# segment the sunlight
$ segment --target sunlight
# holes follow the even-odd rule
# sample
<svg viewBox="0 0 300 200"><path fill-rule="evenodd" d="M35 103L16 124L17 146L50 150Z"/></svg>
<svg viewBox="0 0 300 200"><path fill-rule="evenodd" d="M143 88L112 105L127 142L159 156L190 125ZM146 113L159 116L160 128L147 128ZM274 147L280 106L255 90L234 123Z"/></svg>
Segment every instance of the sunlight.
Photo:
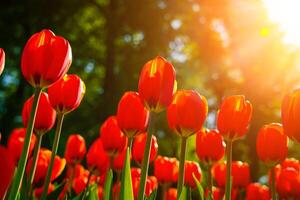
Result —
<svg viewBox="0 0 300 200"><path fill-rule="evenodd" d="M274 23L278 23L282 32L285 34L284 42L288 44L290 44L300 46L300 10L299 12L300 6L300 1L298 0L264 0L264 3L268 12L268 14L270 18Z"/></svg>

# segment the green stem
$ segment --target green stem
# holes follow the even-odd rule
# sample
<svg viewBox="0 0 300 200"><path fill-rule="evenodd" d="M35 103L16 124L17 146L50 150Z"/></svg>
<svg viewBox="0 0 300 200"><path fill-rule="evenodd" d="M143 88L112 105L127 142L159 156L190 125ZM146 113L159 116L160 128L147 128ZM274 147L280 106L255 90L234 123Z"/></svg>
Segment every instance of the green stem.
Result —
<svg viewBox="0 0 300 200"><path fill-rule="evenodd" d="M37 110L37 107L42 90L41 88L36 87L34 93L34 98L28 123L26 131L26 134L23 147L21 156L18 165L14 180L13 179L11 190L9 195L8 200L15 200L16 198L24 175L26 164L28 157L29 147L34 126L35 118Z"/></svg>
<svg viewBox="0 0 300 200"><path fill-rule="evenodd" d="M184 170L186 153L187 139L187 137L181 137L181 150L179 164L179 174L177 188L177 199L179 199L181 193L183 188L184 182Z"/></svg>
<svg viewBox="0 0 300 200"><path fill-rule="evenodd" d="M164 200L166 199L166 195L168 188L168 184L164 183L163 183L161 187L162 188L161 193L161 199Z"/></svg>
<svg viewBox="0 0 300 200"><path fill-rule="evenodd" d="M149 164L149 160L150 156L151 148L152 135L154 131L153 121L154 117L154 113L152 112L150 112L148 128L147 132L146 143L144 152L144 156L142 162L141 174L139 190L138 191L138 200L144 200L145 188L146 184L146 180L148 172Z"/></svg>
<svg viewBox="0 0 300 200"><path fill-rule="evenodd" d="M60 138L60 135L62 127L64 116L64 114L60 113L58 113L57 118L57 126L54 139L50 161L46 177L43 188L43 190L41 198L43 200L45 200L47 195L48 189L50 183L52 171L53 169L54 161L57 151Z"/></svg>
<svg viewBox="0 0 300 200"><path fill-rule="evenodd" d="M225 195L225 200L231 200L231 190L232 182L231 178L232 158L232 140L229 140L227 141L226 150L227 161L226 166L226 178Z"/></svg>
<svg viewBox="0 0 300 200"><path fill-rule="evenodd" d="M207 174L207 182L209 193L209 195L212 195L212 185L213 187L212 180L212 175L211 171L212 165L210 163L206 166L208 167L207 171L208 169Z"/></svg>
<svg viewBox="0 0 300 200"><path fill-rule="evenodd" d="M272 196L272 200L277 200L276 190L276 186L275 182L276 184L275 175L275 170L273 166L271 169L271 188Z"/></svg>
<svg viewBox="0 0 300 200"><path fill-rule="evenodd" d="M129 153L131 154L132 145L133 141L133 137L129 137L128 140Z"/></svg>
<svg viewBox="0 0 300 200"><path fill-rule="evenodd" d="M43 135L42 133L37 133L37 143L34 148L34 151L32 165L30 171L28 181L29 191L28 195L29 193L29 198L31 197L32 193L33 186L33 182L35 174L37 163L38 154L40 149Z"/></svg>

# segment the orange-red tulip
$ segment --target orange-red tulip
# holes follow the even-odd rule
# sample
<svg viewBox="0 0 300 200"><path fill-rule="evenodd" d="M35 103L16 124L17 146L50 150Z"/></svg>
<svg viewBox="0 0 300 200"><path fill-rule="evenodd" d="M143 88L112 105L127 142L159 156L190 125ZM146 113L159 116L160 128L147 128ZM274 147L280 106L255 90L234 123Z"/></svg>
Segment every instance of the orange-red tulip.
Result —
<svg viewBox="0 0 300 200"><path fill-rule="evenodd" d="M206 98L195 91L189 90L180 90L175 93L173 100L171 104L167 110L167 115L169 127L173 130L179 135L183 137L187 137L195 133L201 129L207 115L208 109Z"/></svg>
<svg viewBox="0 0 300 200"><path fill-rule="evenodd" d="M224 199L224 195L225 193L224 189L215 187L213 187L212 192L213 200L222 200ZM231 193L231 200L237 200L238 198L237 199L238 195L238 189L234 188L232 188Z"/></svg>
<svg viewBox="0 0 300 200"><path fill-rule="evenodd" d="M274 166L280 162L281 162L286 158L288 151L288 140L287 136L283 133L283 129L281 124L274 123L263 126L262 128L261 128L257 136L256 148L258 156L261 160L269 166Z"/></svg>
<svg viewBox="0 0 300 200"><path fill-rule="evenodd" d="M42 194L43 189L43 185L42 187L37 188L34 190L34 194L35 198L40 199ZM47 195L48 194L49 194L54 191L55 187L51 182L48 187Z"/></svg>
<svg viewBox="0 0 300 200"><path fill-rule="evenodd" d="M158 181L159 182L162 184L167 183L176 183L178 179L179 165L179 163L177 159L175 158L170 158L166 157L158 156L155 161L154 164L154 174Z"/></svg>
<svg viewBox="0 0 300 200"><path fill-rule="evenodd" d="M199 131L198 131L196 135L196 152L199 159L204 162L208 164L210 164L218 161L223 158L225 151L225 143L221 134L216 130L203 129Z"/></svg>
<svg viewBox="0 0 300 200"><path fill-rule="evenodd" d="M299 121L300 115L300 89L297 89L292 92L284 97L281 107L281 115L284 132L289 138L295 141L300 142L300 125Z"/></svg>
<svg viewBox="0 0 300 200"><path fill-rule="evenodd" d="M163 200L177 200L177 189L175 188L169 188L166 193L165 195L165 199Z"/></svg>
<svg viewBox="0 0 300 200"><path fill-rule="evenodd" d="M201 169L198 163L193 161L185 161L185 171L184 180L185 184L192 188L194 188L196 187L196 183L195 183L193 175L194 175L196 179L200 182L201 182L201 178L202 174L201 173Z"/></svg>
<svg viewBox="0 0 300 200"><path fill-rule="evenodd" d="M124 165L125 158L126 156L126 152L127 152L125 148L124 150L115 157L114 158L113 165L113 169L117 171L121 171L123 169ZM131 154L130 156L130 161L131 159Z"/></svg>
<svg viewBox="0 0 300 200"><path fill-rule="evenodd" d="M42 91L38 105L37 110L34 127L34 130L38 133L44 133L49 131L54 126L56 117L56 113L55 111L50 104L48 96L48 94ZM30 115L33 102L34 96L31 96L24 104L22 112L22 119L24 127L27 127Z"/></svg>
<svg viewBox="0 0 300 200"><path fill-rule="evenodd" d="M33 86L42 88L47 87L63 77L66 73L71 65L72 59L72 55L71 48L69 42L65 39L59 36L55 36L53 32L49 30L41 30L43 31L34 34L27 42L25 46L23 51L21 63L21 67L23 75L28 82Z"/></svg>
<svg viewBox="0 0 300 200"><path fill-rule="evenodd" d="M141 170L138 168L133 168L132 170L131 168L132 186L133 190L134 198L137 199L139 187L140 185L140 180ZM152 176L148 176L146 180L145 195L147 197L149 197L153 191L157 189L158 186L156 177Z"/></svg>
<svg viewBox="0 0 300 200"><path fill-rule="evenodd" d="M0 145L0 178L0 199L3 199L9 186L14 174L15 166L14 158L10 151L8 150L4 147Z"/></svg>
<svg viewBox="0 0 300 200"><path fill-rule="evenodd" d="M144 132L148 124L149 116L149 112L144 106L139 94L135 92L126 92L122 97L118 104L117 117L118 124L121 129L127 136L128 137L132 137L140 133Z"/></svg>
<svg viewBox="0 0 300 200"><path fill-rule="evenodd" d="M55 110L60 113L66 113L71 112L71 111L76 109L80 104L85 93L86 88L84 82L78 76L74 74L69 74L71 75L66 75L61 79L59 80L49 87L48 91L50 103Z"/></svg>
<svg viewBox="0 0 300 200"><path fill-rule="evenodd" d="M4 69L5 61L5 53L3 49L1 47L0 49L0 75L1 75Z"/></svg>
<svg viewBox="0 0 300 200"><path fill-rule="evenodd" d="M250 172L249 165L245 162L238 161L234 161L233 163L232 161L232 186L235 187L247 187L247 186L250 182ZM218 163L214 165L212 169L212 174L217 183L218 186L221 187L225 187L226 181L226 163Z"/></svg>
<svg viewBox="0 0 300 200"><path fill-rule="evenodd" d="M7 147L13 156L16 162L17 163L20 158L22 151L24 143L26 133L26 129L24 128L15 128L10 134L8 141ZM30 142L28 157L30 157L32 153L36 142L36 138L35 134L32 134Z"/></svg>
<svg viewBox="0 0 300 200"><path fill-rule="evenodd" d="M218 114L217 121L217 125L218 129L223 136L225 140L234 140L239 138L245 135L248 130L249 125L252 115L252 106L250 102L246 100L244 96L242 95L232 95L234 96L229 96L224 99L222 103Z"/></svg>
<svg viewBox="0 0 300 200"><path fill-rule="evenodd" d="M269 200L271 199L270 194L269 188L266 186L262 185L258 183L252 183L248 185L246 195L246 200Z"/></svg>
<svg viewBox="0 0 300 200"><path fill-rule="evenodd" d="M176 75L175 70L172 64L162 57L158 56L157 57L149 61L144 65L139 78L139 93L145 104L147 108L151 111L157 112L161 112L164 108L168 107L172 100L173 95L176 90Z"/></svg>
<svg viewBox="0 0 300 200"><path fill-rule="evenodd" d="M72 164L79 163L84 157L86 153L86 147L85 140L81 135L77 134L74 134L70 135L67 141L64 157L65 157L68 164Z"/></svg>
<svg viewBox="0 0 300 200"><path fill-rule="evenodd" d="M300 185L300 172L294 168L290 167L286 167L288 168L282 168L280 171L280 173L276 182L276 188L280 198L285 199L300 199L300 189L299 191Z"/></svg>
<svg viewBox="0 0 300 200"><path fill-rule="evenodd" d="M102 140L99 138L92 143L92 144L88 151L86 158L88 169L92 172L97 175L101 175L105 174L109 167L109 160L108 156L104 150L103 147Z"/></svg>
<svg viewBox="0 0 300 200"><path fill-rule="evenodd" d="M35 185L39 185L43 184L46 177L48 167L50 163L50 160L52 152L50 150L41 148L38 154L36 170L33 182ZM58 157L60 156L55 156L54 165L51 176L51 181L55 180L63 171L65 167L66 163L66 160L63 158ZM26 169L28 175L32 166L33 159L31 158L28 162L27 168Z"/></svg>
<svg viewBox="0 0 300 200"><path fill-rule="evenodd" d="M143 133L135 137L132 148L132 156L134 161L140 165L141 165L144 155L145 148L146 144L147 133ZM156 137L153 134L152 136L151 144L150 148L150 152L149 163L151 163L155 158L157 154L158 150L158 146Z"/></svg>
<svg viewBox="0 0 300 200"><path fill-rule="evenodd" d="M115 116L111 116L104 122L100 129L100 137L101 137L104 150L108 153L108 155L114 156L115 155L118 153L121 153L126 148L128 139L125 135L121 130L118 125L117 119Z"/></svg>

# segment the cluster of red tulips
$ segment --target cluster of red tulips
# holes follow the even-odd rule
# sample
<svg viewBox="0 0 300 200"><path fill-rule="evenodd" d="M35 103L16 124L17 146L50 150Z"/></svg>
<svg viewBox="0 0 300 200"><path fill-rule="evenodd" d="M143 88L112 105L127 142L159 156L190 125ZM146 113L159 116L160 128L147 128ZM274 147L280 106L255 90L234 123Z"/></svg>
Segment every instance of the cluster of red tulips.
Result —
<svg viewBox="0 0 300 200"><path fill-rule="evenodd" d="M33 35L28 41L23 51L21 66L23 76L34 88L34 95L23 104L22 119L25 128L17 128L12 131L6 147L0 146L0 199L14 200L19 199L116 199L127 200L162 199L166 200L181 199L193 199L192 190L199 191L198 197L202 199L245 199L249 200L300 199L300 164L298 160L287 158L288 146L288 138L300 143L300 101L300 90L296 90L285 96L281 109L282 124L274 123L263 126L257 135L257 155L269 169L269 187L258 183L251 183L249 164L241 161L232 161L233 143L247 133L252 114L252 104L241 95L235 95L224 98L217 116L217 130L204 129L203 125L208 112L208 105L205 97L192 90L177 90L176 75L173 65L162 57L157 57L149 61L143 66L138 83L138 92L128 91L120 99L116 115L108 117L99 129L99 136L87 150L84 138L77 134L70 135L67 141L64 159L56 155L59 143L64 117L79 106L85 93L85 83L76 75L67 73L72 61L71 47L68 41L47 29ZM166 110L169 128L180 137L180 159L158 155L158 146L154 124L157 114ZM196 133L196 153L205 171L204 175L198 162L186 160L187 138ZM53 128L56 122L55 135L51 150L41 147L43 135ZM3 70L5 53L0 48L0 74ZM154 174L149 176L148 169L153 162ZM161 198L156 197L157 190L160 190ZM134 162L136 167L131 167L131 158ZM226 162L221 161L226 153Z"/></svg>

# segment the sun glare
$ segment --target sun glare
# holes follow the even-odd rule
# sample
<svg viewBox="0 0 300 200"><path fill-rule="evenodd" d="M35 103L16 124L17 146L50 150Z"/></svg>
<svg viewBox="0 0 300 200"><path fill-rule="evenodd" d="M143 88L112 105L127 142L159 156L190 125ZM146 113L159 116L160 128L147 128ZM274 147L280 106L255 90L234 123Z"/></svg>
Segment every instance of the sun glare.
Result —
<svg viewBox="0 0 300 200"><path fill-rule="evenodd" d="M267 9L269 18L275 23L278 23L282 32L285 34L284 42L290 44L300 46L300 0L264 0L264 2L266 9Z"/></svg>

